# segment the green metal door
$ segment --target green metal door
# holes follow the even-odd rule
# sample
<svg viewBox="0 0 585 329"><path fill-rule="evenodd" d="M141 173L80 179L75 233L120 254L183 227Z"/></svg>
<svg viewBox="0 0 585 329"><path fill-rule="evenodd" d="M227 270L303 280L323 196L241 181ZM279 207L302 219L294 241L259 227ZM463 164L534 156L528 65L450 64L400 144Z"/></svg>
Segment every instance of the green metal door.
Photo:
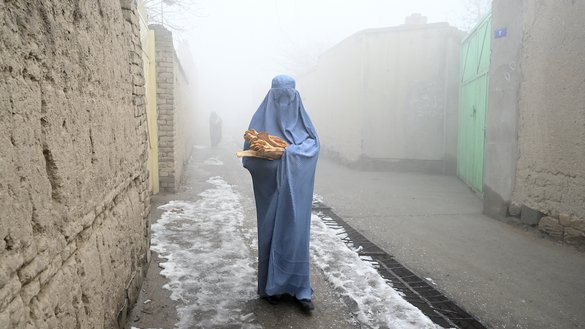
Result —
<svg viewBox="0 0 585 329"><path fill-rule="evenodd" d="M485 123L487 105L488 77L490 63L491 19L491 14L481 22L462 43L461 53L459 105L458 138L457 173L460 178L477 192L482 192L483 186L484 163Z"/></svg>

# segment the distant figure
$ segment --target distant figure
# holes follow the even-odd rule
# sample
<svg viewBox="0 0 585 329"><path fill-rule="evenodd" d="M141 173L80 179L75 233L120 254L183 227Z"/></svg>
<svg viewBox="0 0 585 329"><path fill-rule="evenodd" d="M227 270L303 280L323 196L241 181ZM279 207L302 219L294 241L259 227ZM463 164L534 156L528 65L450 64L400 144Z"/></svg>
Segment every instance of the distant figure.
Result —
<svg viewBox="0 0 585 329"><path fill-rule="evenodd" d="M210 133L211 145L212 147L216 147L220 142L222 137L222 120L216 112L215 111L211 113L209 121Z"/></svg>
<svg viewBox="0 0 585 329"><path fill-rule="evenodd" d="M280 74L272 80L272 87L252 118L248 128L282 138L289 144L280 159L272 160L254 157L243 157L243 165L251 173L256 204L258 232L258 295L272 304L276 304L284 294L296 298L303 312L310 314L313 309L312 296L313 291L310 284L309 251L311 212L315 173L320 145L316 131L302 103L293 78ZM244 145L244 151L249 148L248 141Z"/></svg>

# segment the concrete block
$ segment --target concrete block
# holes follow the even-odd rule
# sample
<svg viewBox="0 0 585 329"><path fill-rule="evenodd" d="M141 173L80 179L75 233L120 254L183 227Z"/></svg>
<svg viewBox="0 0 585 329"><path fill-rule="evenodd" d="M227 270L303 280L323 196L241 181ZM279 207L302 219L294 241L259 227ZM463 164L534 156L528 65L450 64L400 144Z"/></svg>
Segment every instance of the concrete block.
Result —
<svg viewBox="0 0 585 329"><path fill-rule="evenodd" d="M571 218L570 215L564 213L560 213L559 216L559 223L563 226L570 226L570 222Z"/></svg>
<svg viewBox="0 0 585 329"><path fill-rule="evenodd" d="M521 211L520 222L524 224L533 226L538 225L538 224L540 220L544 215L543 213L539 211L523 205L521 209Z"/></svg>
<svg viewBox="0 0 585 329"><path fill-rule="evenodd" d="M584 231L585 233L585 220L583 219L572 218L570 221L570 227L580 231Z"/></svg>
<svg viewBox="0 0 585 329"><path fill-rule="evenodd" d="M562 225L560 225L558 219L551 217L546 216L548 217L544 217L539 221L538 228L552 237L556 239L562 239L564 234L564 229Z"/></svg>
<svg viewBox="0 0 585 329"><path fill-rule="evenodd" d="M519 204L515 202L511 202L508 208L508 212L510 216L515 217L520 217L522 206Z"/></svg>
<svg viewBox="0 0 585 329"><path fill-rule="evenodd" d="M564 241L569 244L574 245L585 245L585 232L570 227L566 227L565 230L564 237Z"/></svg>

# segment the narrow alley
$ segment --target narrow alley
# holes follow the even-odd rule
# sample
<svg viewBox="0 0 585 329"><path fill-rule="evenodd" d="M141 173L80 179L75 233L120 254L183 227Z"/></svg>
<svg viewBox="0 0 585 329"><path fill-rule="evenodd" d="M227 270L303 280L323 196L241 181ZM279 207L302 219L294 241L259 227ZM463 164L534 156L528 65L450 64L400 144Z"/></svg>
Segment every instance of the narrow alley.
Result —
<svg viewBox="0 0 585 329"><path fill-rule="evenodd" d="M129 319L129 328L208 328L434 328L426 316L398 299L391 282L375 274L376 264L359 257L355 249L348 248L334 229L327 227L317 215L312 218L312 280L314 285L316 310L311 318L303 315L294 301L274 306L258 298L255 289L255 210L250 177L234 153L240 146L238 140L230 139L217 148L199 146L194 149L182 186L177 194L161 194L153 198L152 227L152 250L163 257L152 262L144 289ZM451 177L421 174L356 171L322 157L319 162L316 186L316 195L370 240L423 278L436 289L472 314L487 327L544 328L580 328L585 320L578 307L585 301L580 291L585 290L585 281L580 275L585 269L585 262L581 253L545 239L537 231L492 220L482 215L479 198L459 181ZM540 264L556 264L549 268ZM541 289L531 289L536 283Z"/></svg>
<svg viewBox="0 0 585 329"><path fill-rule="evenodd" d="M368 327L435 328L434 324L416 308L403 300L378 273L368 259L362 259L337 236L339 232L327 227L317 216L313 216L311 248L313 265L311 273L316 309L310 317L302 313L293 299L274 306L258 298L256 291L256 248L255 211L250 177L235 154L236 147L241 147L235 141L219 148L200 146L195 148L189 163L182 186L177 194L162 194L153 198L152 227L152 250L161 257L151 263L149 271L160 272L164 279L150 273L136 307L129 318L129 328L172 328L175 324L179 328L360 328Z"/></svg>
<svg viewBox="0 0 585 329"><path fill-rule="evenodd" d="M315 329L585 329L585 12L585 0L359 0L150 0L48 1L0 0L0 329Z"/></svg>

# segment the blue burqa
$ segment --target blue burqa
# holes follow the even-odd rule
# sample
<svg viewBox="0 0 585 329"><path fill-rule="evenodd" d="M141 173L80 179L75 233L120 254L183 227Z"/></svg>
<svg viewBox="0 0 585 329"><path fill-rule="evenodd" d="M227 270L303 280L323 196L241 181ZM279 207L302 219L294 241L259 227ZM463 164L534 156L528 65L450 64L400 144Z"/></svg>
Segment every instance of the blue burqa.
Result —
<svg viewBox="0 0 585 329"><path fill-rule="evenodd" d="M256 204L258 232L258 295L263 296L273 296L287 293L299 299L311 299L312 295L309 266L309 246L311 211L315 172L320 145L317 134L304 108L299 94L295 87L295 80L289 76L279 75L272 80L272 87L252 118L249 128L259 132L266 131L270 134L283 138L289 145L280 160L275 160L247 157L243 159L243 165L251 172ZM250 146L245 142L244 150Z"/></svg>

